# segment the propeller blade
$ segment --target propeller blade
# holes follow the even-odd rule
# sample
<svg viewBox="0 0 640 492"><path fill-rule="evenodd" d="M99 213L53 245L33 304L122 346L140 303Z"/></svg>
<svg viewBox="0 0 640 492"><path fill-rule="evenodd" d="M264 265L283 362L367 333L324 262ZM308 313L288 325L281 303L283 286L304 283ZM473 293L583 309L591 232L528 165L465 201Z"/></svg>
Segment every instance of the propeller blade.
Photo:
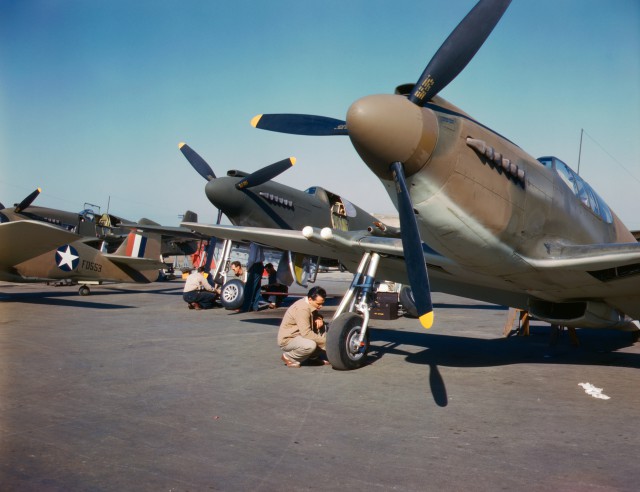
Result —
<svg viewBox="0 0 640 492"><path fill-rule="evenodd" d="M407 187L402 163L396 162L391 165L391 169L396 185L401 237L410 284L420 322L427 329L432 326L434 318L428 275L423 253L422 244L410 196Z"/></svg>
<svg viewBox="0 0 640 492"><path fill-rule="evenodd" d="M216 177L214 172L206 161L197 153L186 144L184 143L180 143L179 148L182 153L196 171L203 177L208 181L215 179Z"/></svg>
<svg viewBox="0 0 640 492"><path fill-rule="evenodd" d="M294 165L296 161L295 157L292 157L267 166L247 176L235 185L237 189L241 189L250 188L264 183L274 178Z"/></svg>
<svg viewBox="0 0 640 492"><path fill-rule="evenodd" d="M20 213L32 204L32 203L37 197L41 192L41 188L38 188L30 194L19 203L15 206L14 210L16 213Z"/></svg>
<svg viewBox="0 0 640 492"><path fill-rule="evenodd" d="M321 116L298 114L262 114L254 117L251 121L251 125L256 128L276 132L301 135L314 136L323 136L348 135L346 122L342 120Z"/></svg>
<svg viewBox="0 0 640 492"><path fill-rule="evenodd" d="M445 87L463 70L479 49L492 31L510 4L512 0L480 0L448 37L430 61L409 96L409 100L418 106L422 106L437 94Z"/></svg>
<svg viewBox="0 0 640 492"><path fill-rule="evenodd" d="M218 213L217 218L216 225L219 225L221 222L222 217L223 213L222 210L218 209Z"/></svg>

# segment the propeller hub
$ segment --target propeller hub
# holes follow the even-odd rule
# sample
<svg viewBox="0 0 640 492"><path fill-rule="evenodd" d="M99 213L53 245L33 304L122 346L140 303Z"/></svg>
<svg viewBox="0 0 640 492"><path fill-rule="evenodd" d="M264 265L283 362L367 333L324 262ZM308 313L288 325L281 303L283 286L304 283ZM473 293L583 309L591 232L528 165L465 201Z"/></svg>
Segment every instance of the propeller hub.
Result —
<svg viewBox="0 0 640 492"><path fill-rule="evenodd" d="M419 107L399 95L375 95L362 98L352 104L347 113L347 125L350 138L356 150L363 160L380 179L393 180L389 165L394 162L403 162L406 176L411 176L424 167L429 160L436 145L439 132L437 118L432 110Z"/></svg>
<svg viewBox="0 0 640 492"><path fill-rule="evenodd" d="M205 189L205 193L210 202L217 208L225 213L231 220L231 216L235 216L243 210L243 204L246 199L246 195L241 191L237 190L235 186L238 181L237 177L221 177L207 182Z"/></svg>

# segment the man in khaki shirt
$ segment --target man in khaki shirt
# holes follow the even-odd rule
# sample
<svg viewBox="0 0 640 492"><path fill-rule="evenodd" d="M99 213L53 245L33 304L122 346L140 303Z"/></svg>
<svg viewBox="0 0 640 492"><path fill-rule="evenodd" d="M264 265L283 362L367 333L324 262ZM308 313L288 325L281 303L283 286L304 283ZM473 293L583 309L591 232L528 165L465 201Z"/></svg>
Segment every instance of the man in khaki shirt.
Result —
<svg viewBox="0 0 640 492"><path fill-rule="evenodd" d="M277 338L278 344L283 351L281 359L288 367L297 368L304 361L310 358L317 360L321 351L325 351L326 343L326 334L323 320L318 311L324 303L326 298L326 292L322 287L316 286L309 290L307 296L297 301L288 308L284 316L279 329ZM328 361L323 361L323 365L329 365Z"/></svg>

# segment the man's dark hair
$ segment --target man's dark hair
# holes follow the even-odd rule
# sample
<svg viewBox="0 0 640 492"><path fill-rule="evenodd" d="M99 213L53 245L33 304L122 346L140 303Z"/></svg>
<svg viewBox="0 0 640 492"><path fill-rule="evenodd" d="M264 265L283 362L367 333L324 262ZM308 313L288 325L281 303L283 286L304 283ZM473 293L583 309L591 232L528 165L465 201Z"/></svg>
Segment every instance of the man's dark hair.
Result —
<svg viewBox="0 0 640 492"><path fill-rule="evenodd" d="M205 267L203 266L199 266L201 267L198 267L197 271L201 273L203 273L205 271Z"/></svg>
<svg viewBox="0 0 640 492"><path fill-rule="evenodd" d="M241 263L238 261L233 261L231 264L231 266L234 266L241 267Z"/></svg>
<svg viewBox="0 0 640 492"><path fill-rule="evenodd" d="M307 296L313 300L314 300L319 296L325 299L327 295L325 289L319 286L313 286L309 291L307 295Z"/></svg>

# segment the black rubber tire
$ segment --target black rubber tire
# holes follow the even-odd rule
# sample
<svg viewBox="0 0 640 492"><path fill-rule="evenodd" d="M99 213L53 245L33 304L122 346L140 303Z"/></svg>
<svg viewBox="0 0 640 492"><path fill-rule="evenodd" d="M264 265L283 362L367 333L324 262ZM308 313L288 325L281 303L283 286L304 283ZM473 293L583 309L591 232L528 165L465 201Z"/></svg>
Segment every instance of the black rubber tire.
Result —
<svg viewBox="0 0 640 492"><path fill-rule="evenodd" d="M361 367L366 359L369 348L369 332L367 331L364 350L354 351L352 344L353 339L358 336L362 327L362 317L354 313L349 312L341 315L330 323L330 327L327 333L326 350L328 359L334 369L341 370L352 370Z"/></svg>
<svg viewBox="0 0 640 492"><path fill-rule="evenodd" d="M243 282L238 279L231 279L224 284L221 290L220 297L220 301L223 307L229 310L233 310L241 308L243 304L245 287Z"/></svg>
<svg viewBox="0 0 640 492"><path fill-rule="evenodd" d="M415 318L419 318L413 295L410 286L403 286L399 293L399 300L403 307L404 312L406 317Z"/></svg>
<svg viewBox="0 0 640 492"><path fill-rule="evenodd" d="M78 292L80 296L86 296L90 295L90 288L85 285L84 285L80 287Z"/></svg>

